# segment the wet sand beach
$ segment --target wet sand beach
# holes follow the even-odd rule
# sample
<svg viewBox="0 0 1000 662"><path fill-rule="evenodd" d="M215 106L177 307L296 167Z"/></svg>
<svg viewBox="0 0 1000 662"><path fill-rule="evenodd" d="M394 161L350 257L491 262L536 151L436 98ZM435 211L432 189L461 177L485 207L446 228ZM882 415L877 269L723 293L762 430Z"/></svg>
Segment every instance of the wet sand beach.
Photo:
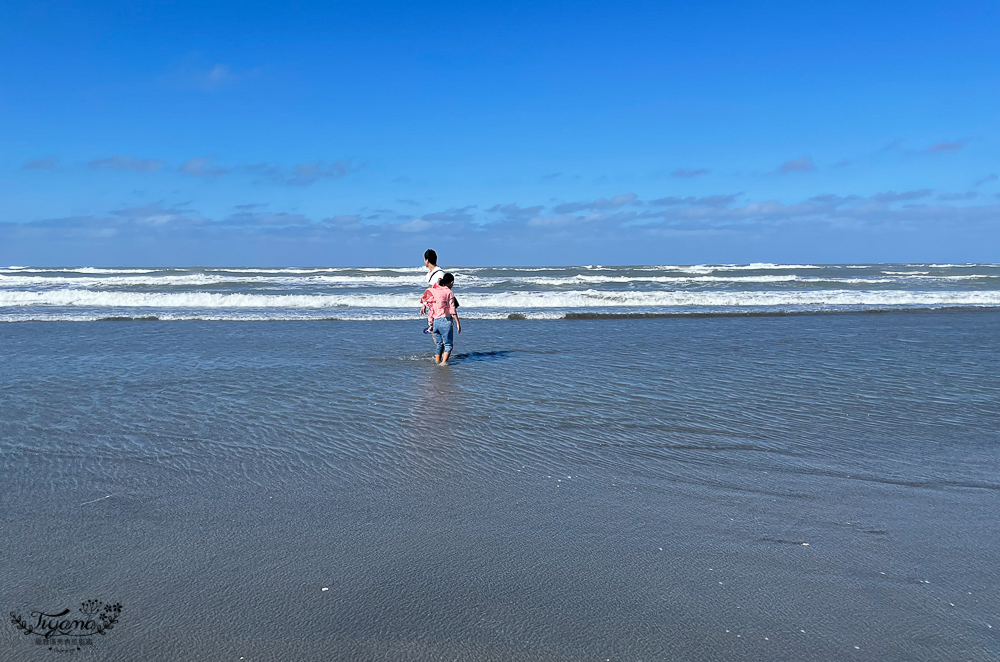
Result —
<svg viewBox="0 0 1000 662"><path fill-rule="evenodd" d="M91 598L123 605L117 626L73 656L105 660L994 660L1000 657L1000 526L997 522L1000 457L1000 312L943 312L790 317L515 321L483 319L464 324L451 368L436 368L419 321L9 323L0 326L4 358L0 371L0 516L3 520L0 602L8 612L72 608ZM0 639L3 660L43 660L59 655L7 624Z"/></svg>

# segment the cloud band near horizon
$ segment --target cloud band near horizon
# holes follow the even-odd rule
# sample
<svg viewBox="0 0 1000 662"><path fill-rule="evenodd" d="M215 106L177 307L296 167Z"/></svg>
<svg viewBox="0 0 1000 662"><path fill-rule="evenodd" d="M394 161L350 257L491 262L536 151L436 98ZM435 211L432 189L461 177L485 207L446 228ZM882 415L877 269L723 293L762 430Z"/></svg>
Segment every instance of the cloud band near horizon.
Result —
<svg viewBox="0 0 1000 662"><path fill-rule="evenodd" d="M791 203L768 200L746 200L739 194L641 200L633 193L623 193L609 198L523 207L516 204L451 208L415 216L387 208L371 213L339 213L315 219L296 213L267 210L266 205L239 205L226 217L210 218L187 205L152 204L114 210L104 214L0 224L0 260L12 264L32 263L32 256L44 255L43 247L61 246L59 264L116 263L133 248L145 264L205 264L203 247L212 246L218 255L211 264L280 264L297 254L305 256L337 255L336 262L379 264L408 259L403 247L444 243L459 251L465 246L507 247L508 263L501 251L490 262L515 264L520 253L536 264L606 263L601 253L647 255L676 254L681 247L695 245L704 253L700 262L766 260L767 241L794 235L802 241L801 258L817 259L825 237L838 236L837 248L830 251L826 261L843 262L864 254L863 245L905 245L907 235L945 233L968 250L983 246L980 238L1000 233L1000 197L968 192L960 195L923 190L887 191L865 196L826 194ZM90 260L64 260L76 250ZM719 257L712 259L713 246L718 249Z"/></svg>

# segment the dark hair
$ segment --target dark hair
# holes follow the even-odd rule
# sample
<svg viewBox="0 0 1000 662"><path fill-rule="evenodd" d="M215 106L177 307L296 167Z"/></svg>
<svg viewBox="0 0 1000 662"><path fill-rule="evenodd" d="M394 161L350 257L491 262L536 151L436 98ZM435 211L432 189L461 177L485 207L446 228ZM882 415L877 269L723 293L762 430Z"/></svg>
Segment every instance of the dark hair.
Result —
<svg viewBox="0 0 1000 662"><path fill-rule="evenodd" d="M451 273L446 273L440 278L439 285L446 287L450 287L454 282L454 275Z"/></svg>
<svg viewBox="0 0 1000 662"><path fill-rule="evenodd" d="M424 259L433 265L437 266L437 256L436 252L432 249L427 249L424 254Z"/></svg>

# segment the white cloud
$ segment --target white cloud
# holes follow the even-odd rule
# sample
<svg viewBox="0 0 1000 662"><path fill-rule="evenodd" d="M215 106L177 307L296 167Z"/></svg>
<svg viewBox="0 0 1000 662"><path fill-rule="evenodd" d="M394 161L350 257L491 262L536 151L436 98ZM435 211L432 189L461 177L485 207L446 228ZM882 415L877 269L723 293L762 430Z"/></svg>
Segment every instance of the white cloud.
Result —
<svg viewBox="0 0 1000 662"><path fill-rule="evenodd" d="M670 238L698 236L710 241L730 241L738 248L747 242L796 237L794 250L817 247L834 232L849 246L869 245L873 237L890 250L901 239L923 236L959 237L968 254L978 256L1000 236L1000 199L977 205L964 193L954 202L940 201L929 188L901 192L889 191L866 195L821 194L798 202L753 199L737 205L736 195L677 198L678 202L625 211L627 202L612 210L590 209L588 214L560 213L540 206L494 205L481 212L474 206L453 208L416 218L387 219L368 226L359 212L332 215L317 222L300 213L264 210L262 205L239 205L233 215L217 220L206 218L187 203L169 204L161 202L118 209L103 215L58 218L24 223L0 223L0 254L13 256L28 248L43 256L57 244L70 256L83 248L108 247L127 260L135 246L147 246L152 256L159 246L173 246L172 260L223 260L231 246L243 246L247 251L238 255L269 255L281 249L290 261L307 252L320 260L324 254L354 255L346 250L366 250L364 260L385 264L388 255L408 255L413 241L424 235L455 250L504 250L511 261L530 255L541 263L565 257L572 246L586 246L593 256L614 245L622 256L651 256L672 246ZM705 244L710 255L716 244ZM926 248L933 255L935 244Z"/></svg>
<svg viewBox="0 0 1000 662"><path fill-rule="evenodd" d="M188 226L208 222L205 218L193 210L184 208L186 203L167 206L160 202L155 202L143 206L122 208L111 212L112 215L131 223L141 225L160 226L170 224L178 224Z"/></svg>

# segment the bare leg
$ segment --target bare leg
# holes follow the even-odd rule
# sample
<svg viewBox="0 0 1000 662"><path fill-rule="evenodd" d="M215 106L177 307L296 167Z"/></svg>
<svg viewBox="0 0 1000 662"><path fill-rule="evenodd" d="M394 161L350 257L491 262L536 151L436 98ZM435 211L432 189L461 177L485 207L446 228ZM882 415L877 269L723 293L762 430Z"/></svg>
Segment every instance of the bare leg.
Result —
<svg viewBox="0 0 1000 662"><path fill-rule="evenodd" d="M441 360L441 355L435 354L434 359L435 363L439 363Z"/></svg>
<svg viewBox="0 0 1000 662"><path fill-rule="evenodd" d="M441 356L440 366L441 365L448 365L447 361L450 355L450 352L444 352Z"/></svg>

